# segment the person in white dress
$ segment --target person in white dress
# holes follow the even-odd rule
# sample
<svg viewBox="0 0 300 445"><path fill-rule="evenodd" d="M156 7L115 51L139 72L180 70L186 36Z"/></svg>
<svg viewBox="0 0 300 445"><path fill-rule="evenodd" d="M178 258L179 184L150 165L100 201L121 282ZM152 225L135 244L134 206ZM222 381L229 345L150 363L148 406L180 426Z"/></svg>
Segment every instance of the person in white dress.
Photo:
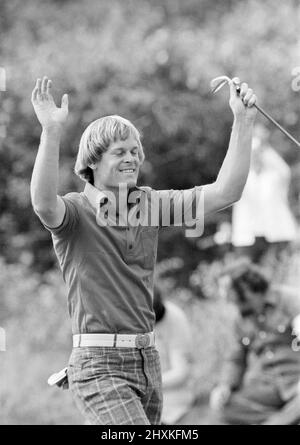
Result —
<svg viewBox="0 0 300 445"><path fill-rule="evenodd" d="M241 199L233 206L232 223L232 245L238 248L245 248L242 253L248 253L253 245L252 253L260 240L264 241L263 247L266 248L269 244L276 245L280 247L295 240L297 236L297 224L289 205L288 197L291 175L289 166L277 152L268 142L269 136L268 130L264 127L260 125L255 125L252 147L252 155L250 171Z"/></svg>

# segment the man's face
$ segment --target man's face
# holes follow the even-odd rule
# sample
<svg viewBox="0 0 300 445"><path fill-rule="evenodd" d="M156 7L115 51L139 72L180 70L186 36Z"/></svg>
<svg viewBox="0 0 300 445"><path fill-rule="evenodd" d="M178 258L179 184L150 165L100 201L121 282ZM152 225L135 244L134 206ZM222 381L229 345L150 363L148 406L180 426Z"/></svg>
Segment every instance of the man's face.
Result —
<svg viewBox="0 0 300 445"><path fill-rule="evenodd" d="M139 170L141 163L138 155L139 151L138 142L131 135L129 138L123 141L119 140L110 144L108 149L103 155L101 161L98 162L94 171L94 182L96 186L101 185L102 187L115 188L120 184L126 184L130 187L135 186L137 181Z"/></svg>

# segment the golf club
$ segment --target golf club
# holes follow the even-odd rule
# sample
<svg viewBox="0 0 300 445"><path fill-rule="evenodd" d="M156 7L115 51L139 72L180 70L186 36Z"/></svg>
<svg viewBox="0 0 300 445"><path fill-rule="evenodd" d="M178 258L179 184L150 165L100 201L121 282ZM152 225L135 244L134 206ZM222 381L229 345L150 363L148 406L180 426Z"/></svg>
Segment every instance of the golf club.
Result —
<svg viewBox="0 0 300 445"><path fill-rule="evenodd" d="M300 148L300 143L286 130L274 119L264 110L258 105L254 103L254 107L262 114L271 122L284 134L293 142ZM231 80L229 77L225 76L220 76L213 79L210 84L211 88L211 92L214 94L218 92L224 85L228 84ZM236 89L239 94L240 91L240 87L237 85Z"/></svg>

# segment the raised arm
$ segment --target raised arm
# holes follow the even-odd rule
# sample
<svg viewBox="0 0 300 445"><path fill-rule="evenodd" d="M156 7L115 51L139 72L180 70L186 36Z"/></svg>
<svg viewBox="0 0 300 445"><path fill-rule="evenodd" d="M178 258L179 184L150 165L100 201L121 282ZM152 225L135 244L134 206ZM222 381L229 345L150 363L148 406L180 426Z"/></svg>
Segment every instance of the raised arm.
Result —
<svg viewBox="0 0 300 445"><path fill-rule="evenodd" d="M57 108L50 92L52 83L46 76L42 79L38 79L35 87L32 93L32 103L39 122L41 123L42 129L40 144L33 171L31 183L31 200L35 212L43 222L50 227L57 227L62 223L65 212L65 205L62 199L57 195L58 185L59 159L59 149L61 136L68 114L68 97L66 94L62 97L61 108Z"/></svg>
<svg viewBox="0 0 300 445"><path fill-rule="evenodd" d="M220 210L231 205L240 199L246 182L250 166L252 134L253 126L256 114L256 110L253 106L256 101L256 97L245 82L240 85L241 92L238 96L235 85L239 84L239 78L234 78L230 84L230 106L233 112L234 118L233 126L227 153L215 182L204 186L204 208L205 214Z"/></svg>

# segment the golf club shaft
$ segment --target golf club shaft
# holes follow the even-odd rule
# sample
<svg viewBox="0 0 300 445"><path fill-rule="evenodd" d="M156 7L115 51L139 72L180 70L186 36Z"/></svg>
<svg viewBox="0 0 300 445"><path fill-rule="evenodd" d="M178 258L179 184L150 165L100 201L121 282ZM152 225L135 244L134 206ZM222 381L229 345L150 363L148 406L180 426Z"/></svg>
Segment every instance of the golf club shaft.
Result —
<svg viewBox="0 0 300 445"><path fill-rule="evenodd" d="M258 105L254 103L254 107L271 122L285 135L300 148L300 142L299 142L286 130L274 119L264 110ZM219 84L213 85L212 86L212 92L215 93L221 89L225 84L230 82L231 80L229 77L225 76L220 76L212 80L212 83L215 83L215 81L219 81ZM236 85L236 90L239 95L240 91L240 85Z"/></svg>
<svg viewBox="0 0 300 445"><path fill-rule="evenodd" d="M284 134L293 142L300 148L300 143L286 130L274 119L264 110L258 105L254 103L254 107L262 114L271 122ZM239 85L236 89L239 94L240 92L240 88Z"/></svg>
<svg viewBox="0 0 300 445"><path fill-rule="evenodd" d="M300 143L286 130L275 120L264 110L259 106L256 104L254 104L254 107L262 114L271 122L284 134L293 142L300 148Z"/></svg>

